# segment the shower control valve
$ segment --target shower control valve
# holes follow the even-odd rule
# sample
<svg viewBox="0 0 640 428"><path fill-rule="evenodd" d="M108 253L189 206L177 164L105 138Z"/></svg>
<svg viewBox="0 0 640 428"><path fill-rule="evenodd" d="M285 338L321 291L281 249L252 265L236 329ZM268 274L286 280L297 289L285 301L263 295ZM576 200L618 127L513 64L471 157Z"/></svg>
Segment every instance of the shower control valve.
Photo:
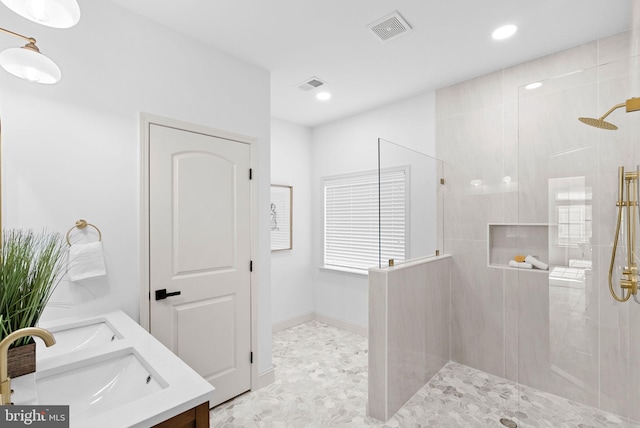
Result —
<svg viewBox="0 0 640 428"><path fill-rule="evenodd" d="M636 295L638 290L638 270L635 264L630 267L626 267L623 271L623 275L626 275L627 278L621 279L620 282L621 288L630 290L631 294Z"/></svg>

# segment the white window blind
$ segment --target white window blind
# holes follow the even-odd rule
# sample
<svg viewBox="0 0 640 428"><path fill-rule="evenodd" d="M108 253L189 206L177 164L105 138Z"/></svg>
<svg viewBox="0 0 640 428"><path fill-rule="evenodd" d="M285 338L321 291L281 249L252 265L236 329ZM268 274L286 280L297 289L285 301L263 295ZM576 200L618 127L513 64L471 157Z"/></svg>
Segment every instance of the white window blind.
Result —
<svg viewBox="0 0 640 428"><path fill-rule="evenodd" d="M379 241L378 172L375 172L325 179L324 184L325 195L324 212L324 266L354 269L366 269L379 265ZM383 171L380 176L380 247L382 260L392 259L402 262L405 258L407 172L403 169Z"/></svg>

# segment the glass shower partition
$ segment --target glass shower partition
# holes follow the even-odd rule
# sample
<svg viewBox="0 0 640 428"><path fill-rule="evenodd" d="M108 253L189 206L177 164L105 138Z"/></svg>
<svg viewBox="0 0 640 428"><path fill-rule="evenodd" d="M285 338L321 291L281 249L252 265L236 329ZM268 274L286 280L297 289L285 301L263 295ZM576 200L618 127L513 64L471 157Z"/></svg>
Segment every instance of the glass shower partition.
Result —
<svg viewBox="0 0 640 428"><path fill-rule="evenodd" d="M532 238L526 234L518 234L518 254L540 256L549 269L520 269L504 272L510 289L506 295L511 309L505 313L506 325L514 325L505 334L514 337L518 352L513 365L507 367L518 381L520 414L534 417L536 411L526 399L530 386L541 392L537 394L550 402L549 410L556 405L555 395L572 400L557 416L558 426L568 423L572 413L589 414L594 408L599 409L599 423L609 426L635 426L640 419L640 409L636 402L640 392L640 335L634 326L640 325L640 305L631 299L623 303L612 297L608 283L610 274L614 291L621 295L627 291L619 285L630 265L639 261L626 259L629 252L637 259L638 250L627 252L629 241L625 232L621 232L617 252L611 260L619 206L619 165L637 177L640 160L640 113L619 108L605 119L617 126L618 130L602 129L597 119L578 121L579 117L598 117L615 106L640 95L639 57L630 57L518 88L518 178L518 227L536 234L537 249L531 247ZM626 230L639 220L635 214L629 218L623 216L621 229Z"/></svg>
<svg viewBox="0 0 640 428"><path fill-rule="evenodd" d="M378 159L379 243L379 268L411 260L434 256L444 250L443 233L444 168L442 161L423 153L418 150L380 138L378 138Z"/></svg>

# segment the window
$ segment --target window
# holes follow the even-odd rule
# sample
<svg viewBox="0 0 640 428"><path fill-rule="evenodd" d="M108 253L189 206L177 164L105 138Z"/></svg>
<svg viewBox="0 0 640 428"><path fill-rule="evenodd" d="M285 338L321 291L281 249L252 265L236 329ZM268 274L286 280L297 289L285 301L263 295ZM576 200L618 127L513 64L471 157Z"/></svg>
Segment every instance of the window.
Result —
<svg viewBox="0 0 640 428"><path fill-rule="evenodd" d="M583 191L579 192L572 191L570 192L558 192L556 195L558 232L557 233L557 242L559 245L572 246L576 246L577 244L589 242L592 236L592 213L591 196L590 192Z"/></svg>
<svg viewBox="0 0 640 428"><path fill-rule="evenodd" d="M379 260L393 259L397 261L405 261L407 195L408 184L407 179L409 167L382 171L380 175L380 200L378 196L378 171L326 178L324 182L324 267L344 269L366 270L371 267L379 266Z"/></svg>

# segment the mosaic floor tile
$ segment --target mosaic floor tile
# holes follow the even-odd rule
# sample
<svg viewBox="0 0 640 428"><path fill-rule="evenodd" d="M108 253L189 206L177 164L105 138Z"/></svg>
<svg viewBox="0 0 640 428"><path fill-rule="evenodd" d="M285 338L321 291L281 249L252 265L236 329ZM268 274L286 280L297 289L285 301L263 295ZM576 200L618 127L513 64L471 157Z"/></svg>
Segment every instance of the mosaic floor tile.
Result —
<svg viewBox="0 0 640 428"><path fill-rule="evenodd" d="M519 428L606 428L611 427L640 428L640 425L631 424L612 414L524 386L519 389L516 383L452 362L447 364L386 423L371 418L366 415L367 391L367 338L313 321L273 334L273 360L277 380L267 387L244 394L211 410L211 427L275 428L282 427L470 427L489 427L504 428L499 418L507 418L517 422Z"/></svg>

